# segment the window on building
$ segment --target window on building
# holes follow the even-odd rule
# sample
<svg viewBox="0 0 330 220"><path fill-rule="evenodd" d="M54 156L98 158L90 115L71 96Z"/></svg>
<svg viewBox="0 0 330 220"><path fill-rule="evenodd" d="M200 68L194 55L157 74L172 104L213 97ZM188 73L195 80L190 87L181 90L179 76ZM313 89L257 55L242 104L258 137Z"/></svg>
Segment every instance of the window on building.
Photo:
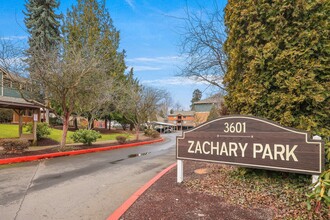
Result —
<svg viewBox="0 0 330 220"><path fill-rule="evenodd" d="M33 110L26 110L24 115L27 116L32 116L33 114Z"/></svg>
<svg viewBox="0 0 330 220"><path fill-rule="evenodd" d="M11 88L12 86L12 82L8 79L4 79L3 85L5 86L3 87Z"/></svg>

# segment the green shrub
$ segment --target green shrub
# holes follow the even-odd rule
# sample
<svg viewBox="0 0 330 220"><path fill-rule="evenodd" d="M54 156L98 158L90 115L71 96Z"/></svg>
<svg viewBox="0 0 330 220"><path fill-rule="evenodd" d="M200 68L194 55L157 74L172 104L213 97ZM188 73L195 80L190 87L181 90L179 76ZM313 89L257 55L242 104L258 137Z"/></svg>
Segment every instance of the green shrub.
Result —
<svg viewBox="0 0 330 220"><path fill-rule="evenodd" d="M28 148L30 144L28 140L16 139L1 139L0 142L0 147L1 145L4 149L5 153L20 153L24 152L25 149L29 149Z"/></svg>
<svg viewBox="0 0 330 220"><path fill-rule="evenodd" d="M153 131L151 135L152 138L159 138L160 137L160 133L156 131Z"/></svg>
<svg viewBox="0 0 330 220"><path fill-rule="evenodd" d="M127 142L128 138L128 136L121 135L117 135L119 136L116 136L116 139L119 144L123 144Z"/></svg>
<svg viewBox="0 0 330 220"><path fill-rule="evenodd" d="M12 120L13 114L13 110L9 109L0 109L0 123L10 123Z"/></svg>
<svg viewBox="0 0 330 220"><path fill-rule="evenodd" d="M146 129L145 132L145 136L151 137L154 138L159 138L160 137L160 133L155 130L151 129Z"/></svg>
<svg viewBox="0 0 330 220"><path fill-rule="evenodd" d="M97 140L97 139L102 137L100 133L98 131L92 130L82 129L80 129L75 132L74 133L70 138L76 143L83 143L89 145L90 145Z"/></svg>
<svg viewBox="0 0 330 220"><path fill-rule="evenodd" d="M144 132L145 136L150 136L153 130L154 129L145 129Z"/></svg>
<svg viewBox="0 0 330 220"><path fill-rule="evenodd" d="M41 140L39 139L46 137L51 134L51 129L47 123L45 123L39 122L41 123L37 123L37 140ZM26 127L26 131L32 133L33 133L33 123L29 123L24 127Z"/></svg>
<svg viewBox="0 0 330 220"><path fill-rule="evenodd" d="M330 169L321 174L317 182L312 185L313 191L309 194L306 193L307 198L308 196L307 202L307 206L308 210L311 210L313 201L315 208L315 212L318 213L321 209L323 205L330 208Z"/></svg>
<svg viewBox="0 0 330 220"><path fill-rule="evenodd" d="M54 118L49 118L49 124L53 126L62 125L63 125L63 120L60 118L56 118L58 117Z"/></svg>

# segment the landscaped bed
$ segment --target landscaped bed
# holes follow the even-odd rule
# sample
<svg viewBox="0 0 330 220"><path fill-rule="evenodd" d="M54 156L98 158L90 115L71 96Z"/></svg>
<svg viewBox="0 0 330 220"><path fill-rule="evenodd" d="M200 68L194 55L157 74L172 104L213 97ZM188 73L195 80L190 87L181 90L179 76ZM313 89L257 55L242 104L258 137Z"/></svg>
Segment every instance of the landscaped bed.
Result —
<svg viewBox="0 0 330 220"><path fill-rule="evenodd" d="M126 143L134 143L143 141L152 140L152 139L143 135L140 135L139 141L135 141L135 136L125 131L118 130L94 129L101 133L102 137L98 139L96 142L91 145L77 143L73 143L73 140L69 138L73 134L73 130L68 132L67 144L69 144L64 148L60 150L59 143L62 131L60 129L52 128L51 133L47 138L42 138L37 142L37 146L31 146L23 152L19 153L7 153L2 149L0 147L0 159L20 157L38 155L68 151L72 151L112 146L120 144L116 139L117 136L123 136L127 137ZM12 133L16 133L17 125L0 125L0 130L5 128L11 131L6 135L2 135L2 138L11 138L16 139Z"/></svg>
<svg viewBox="0 0 330 220"><path fill-rule="evenodd" d="M145 192L120 219L215 219L219 220L242 219L258 219L262 220L273 219L330 219L329 208L323 207L318 214L307 210L305 193L309 191L312 176L269 171L243 169L232 166L188 161L184 162L184 183L180 184L176 183L176 169L172 169Z"/></svg>
<svg viewBox="0 0 330 220"><path fill-rule="evenodd" d="M0 124L0 139L3 138L18 138L18 125L12 124ZM101 141L116 140L116 136L121 134L124 132L121 130L116 130L98 129L94 129L100 132L103 136L96 141ZM52 140L56 142L54 143L59 143L61 139L62 133L62 129L59 125L58 127L50 128L50 134L47 138L51 139ZM70 138L73 134L74 133L74 129L68 130L66 142L68 144L74 143L72 139ZM27 135L26 129L23 129L23 133ZM42 142L37 144L43 146L45 142ZM130 136L131 140L133 137L131 134Z"/></svg>

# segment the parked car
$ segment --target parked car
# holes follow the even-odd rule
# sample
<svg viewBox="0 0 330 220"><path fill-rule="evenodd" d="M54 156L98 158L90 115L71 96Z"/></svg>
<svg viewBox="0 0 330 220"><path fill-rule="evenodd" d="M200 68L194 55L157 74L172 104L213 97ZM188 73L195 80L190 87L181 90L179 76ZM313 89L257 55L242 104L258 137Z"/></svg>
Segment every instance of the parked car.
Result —
<svg viewBox="0 0 330 220"><path fill-rule="evenodd" d="M164 131L164 133L172 133L173 131L173 129L171 128L166 128Z"/></svg>
<svg viewBox="0 0 330 220"><path fill-rule="evenodd" d="M160 133L172 133L173 131L174 130L170 127L159 127L155 129L157 130L155 131L158 131Z"/></svg>

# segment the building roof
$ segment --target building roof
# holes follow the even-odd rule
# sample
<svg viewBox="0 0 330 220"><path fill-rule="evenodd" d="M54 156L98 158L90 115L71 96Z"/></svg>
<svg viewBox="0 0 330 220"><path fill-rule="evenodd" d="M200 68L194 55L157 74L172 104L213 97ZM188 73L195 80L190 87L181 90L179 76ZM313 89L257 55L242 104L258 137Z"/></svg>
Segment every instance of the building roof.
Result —
<svg viewBox="0 0 330 220"><path fill-rule="evenodd" d="M172 123L167 123L156 121L154 121L150 123L157 125L171 126L176 126Z"/></svg>
<svg viewBox="0 0 330 220"><path fill-rule="evenodd" d="M169 115L170 116L175 116L179 115L188 116L190 116L188 115L192 116L196 113L193 111L174 111L174 113Z"/></svg>
<svg viewBox="0 0 330 220"><path fill-rule="evenodd" d="M29 101L26 100L22 98L11 96L4 95L2 92L0 95L0 108L20 109L40 109L41 107L45 107L44 105L33 100ZM26 82L26 79L22 77L16 75L7 71L4 67L0 66L0 72L12 81L21 82ZM2 85L0 85L0 86L4 86Z"/></svg>
<svg viewBox="0 0 330 220"><path fill-rule="evenodd" d="M159 122L165 122L165 118L161 117L160 115L156 115L156 121Z"/></svg>
<svg viewBox="0 0 330 220"><path fill-rule="evenodd" d="M26 108L38 109L43 106L36 104L38 103L32 103L27 101L22 98L17 98L5 96L0 96L0 108L20 109L28 109Z"/></svg>
<svg viewBox="0 0 330 220"><path fill-rule="evenodd" d="M220 94L218 93L206 99L198 101L193 103L194 105L197 104L210 104L223 102L224 100L223 96Z"/></svg>
<svg viewBox="0 0 330 220"><path fill-rule="evenodd" d="M3 72L6 77L7 78L8 78L13 81L20 82L26 82L27 80L28 79L19 76L15 74L11 73L4 68L5 67L0 66L0 71Z"/></svg>

